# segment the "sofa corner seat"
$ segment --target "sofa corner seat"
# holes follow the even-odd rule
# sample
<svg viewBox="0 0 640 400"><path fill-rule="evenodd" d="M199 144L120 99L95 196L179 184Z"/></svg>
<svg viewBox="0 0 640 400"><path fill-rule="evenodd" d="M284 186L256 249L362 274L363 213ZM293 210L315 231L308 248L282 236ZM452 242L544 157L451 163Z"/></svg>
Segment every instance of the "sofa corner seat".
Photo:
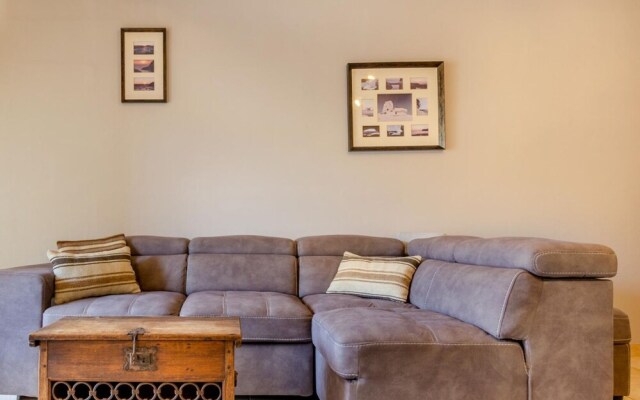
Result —
<svg viewBox="0 0 640 400"><path fill-rule="evenodd" d="M424 259L411 283L410 301L417 309L397 307L343 307L338 300L319 302L309 296L319 295L337 267L334 259L341 250L337 240L324 255L318 249L320 245L300 247L301 289L307 288L305 299L318 313L313 316L312 335L316 350L316 376L317 392L321 400L376 400L393 396L411 398L417 393L427 393L435 398L476 398L541 400L545 399L610 398L613 385L612 330L612 285L606 278L616 274L615 254L604 246L573 243L531 238L508 238L486 239L450 236L415 240L408 244L408 255L421 255ZM313 284L304 284L305 275L314 279ZM302 269L314 267L318 270L311 272Z"/></svg>

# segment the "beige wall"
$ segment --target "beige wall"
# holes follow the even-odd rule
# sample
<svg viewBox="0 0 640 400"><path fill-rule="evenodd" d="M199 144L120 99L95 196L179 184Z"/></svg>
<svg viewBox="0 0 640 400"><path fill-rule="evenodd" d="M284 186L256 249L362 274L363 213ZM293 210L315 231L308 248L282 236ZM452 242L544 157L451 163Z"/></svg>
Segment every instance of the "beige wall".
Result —
<svg viewBox="0 0 640 400"><path fill-rule="evenodd" d="M247 233L297 237L310 234L353 233L396 236L400 232L445 232L486 236L529 235L608 244L619 254L620 270L615 280L615 303L631 313L636 341L640 338L640 147L640 2L633 0L495 1L305 1L208 1L92 0L62 1L0 0L0 257L3 267L45 261L45 252L58 239L90 237L114 233L194 236ZM447 151L347 153L346 64L350 62L444 60L446 68ZM121 27L166 27L168 29L169 104L121 104L119 100L119 31Z"/></svg>

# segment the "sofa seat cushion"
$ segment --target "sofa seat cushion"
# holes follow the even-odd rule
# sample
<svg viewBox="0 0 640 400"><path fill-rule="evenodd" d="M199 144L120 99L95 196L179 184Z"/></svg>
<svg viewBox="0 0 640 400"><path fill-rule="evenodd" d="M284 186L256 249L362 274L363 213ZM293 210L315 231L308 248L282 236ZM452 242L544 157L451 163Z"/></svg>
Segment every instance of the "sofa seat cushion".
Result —
<svg viewBox="0 0 640 400"><path fill-rule="evenodd" d="M413 309L418 308L411 303L403 303L387 300L363 298L358 296L345 294L316 294L306 296L301 300L309 307L314 314L326 311L345 308L364 307L386 309L398 308Z"/></svg>
<svg viewBox="0 0 640 400"><path fill-rule="evenodd" d="M51 307L46 310L43 315L43 325L47 325L67 316L161 316L178 315L186 296L180 293L159 291L157 292L143 292L135 294L126 294L87 298Z"/></svg>
<svg viewBox="0 0 640 400"><path fill-rule="evenodd" d="M243 342L298 342L302 343L311 341L311 324L312 314L297 296L273 292L239 291L203 291L190 294L187 298L180 313L181 316L198 317L240 317Z"/></svg>
<svg viewBox="0 0 640 400"><path fill-rule="evenodd" d="M630 343L631 339L631 334L630 323L628 315L623 311L614 307L613 311L614 333L614 344L625 344Z"/></svg>
<svg viewBox="0 0 640 400"><path fill-rule="evenodd" d="M355 379L360 377L361 370L368 364L377 362L388 365L395 364L399 356L404 358L400 364L412 369L419 368L430 369L436 364L443 374L458 373L467 369L481 368L495 370L502 376L520 380L526 386L526 375L523 351L517 342L498 340L477 327L432 311L413 309L348 308L319 313L314 316L312 326L313 342L317 350L336 374L345 379ZM394 371L393 374L402 374L402 371Z"/></svg>

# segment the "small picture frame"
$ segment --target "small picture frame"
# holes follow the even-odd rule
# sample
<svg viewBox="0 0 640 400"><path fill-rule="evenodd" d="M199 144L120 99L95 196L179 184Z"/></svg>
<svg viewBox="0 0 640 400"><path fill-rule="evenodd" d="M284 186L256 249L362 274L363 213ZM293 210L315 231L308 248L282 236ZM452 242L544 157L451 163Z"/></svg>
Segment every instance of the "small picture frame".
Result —
<svg viewBox="0 0 640 400"><path fill-rule="evenodd" d="M121 102L167 102L166 33L166 28L121 28Z"/></svg>
<svg viewBox="0 0 640 400"><path fill-rule="evenodd" d="M349 63L347 67L348 83L349 151L359 151L428 150L445 148L444 65L443 61L423 62Z"/></svg>

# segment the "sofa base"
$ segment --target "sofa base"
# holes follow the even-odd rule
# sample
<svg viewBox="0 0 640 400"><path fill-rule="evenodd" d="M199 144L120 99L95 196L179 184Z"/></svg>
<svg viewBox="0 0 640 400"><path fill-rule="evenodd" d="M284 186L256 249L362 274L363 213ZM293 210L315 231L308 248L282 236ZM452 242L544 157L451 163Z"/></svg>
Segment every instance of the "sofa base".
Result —
<svg viewBox="0 0 640 400"><path fill-rule="evenodd" d="M316 351L316 390L320 400L371 400L419 398L416 393L430 399L501 400L527 400L527 381L524 363L522 359L519 365L510 363L514 361L512 348L518 348L521 357L521 351L518 346L509 346L509 350L488 348L492 346L423 346L404 343L392 349L386 349L384 345L369 349L365 345L361 350L362 355L358 377L351 380L337 374L323 356L320 350ZM376 366L369 361L374 358L380 361Z"/></svg>
<svg viewBox="0 0 640 400"><path fill-rule="evenodd" d="M356 398L356 392L357 380L346 380L337 375L328 365L319 351L315 351L316 385L316 390L319 400L332 400L337 399L350 400Z"/></svg>
<svg viewBox="0 0 640 400"><path fill-rule="evenodd" d="M236 395L245 396L259 395L264 396L312 396L314 391L313 382L313 345L309 343L281 344L269 343L262 344L253 343L245 343L235 350L235 367L238 373L238 380L236 390Z"/></svg>
<svg viewBox="0 0 640 400"><path fill-rule="evenodd" d="M631 360L630 351L630 344L616 344L614 348L614 396L622 398L630 394L630 364Z"/></svg>
<svg viewBox="0 0 640 400"><path fill-rule="evenodd" d="M629 319L627 314L620 309L614 308L614 353L613 357L614 361L614 396L621 399L625 396L629 396L630 391L631 351L630 346L631 336L631 332Z"/></svg>

